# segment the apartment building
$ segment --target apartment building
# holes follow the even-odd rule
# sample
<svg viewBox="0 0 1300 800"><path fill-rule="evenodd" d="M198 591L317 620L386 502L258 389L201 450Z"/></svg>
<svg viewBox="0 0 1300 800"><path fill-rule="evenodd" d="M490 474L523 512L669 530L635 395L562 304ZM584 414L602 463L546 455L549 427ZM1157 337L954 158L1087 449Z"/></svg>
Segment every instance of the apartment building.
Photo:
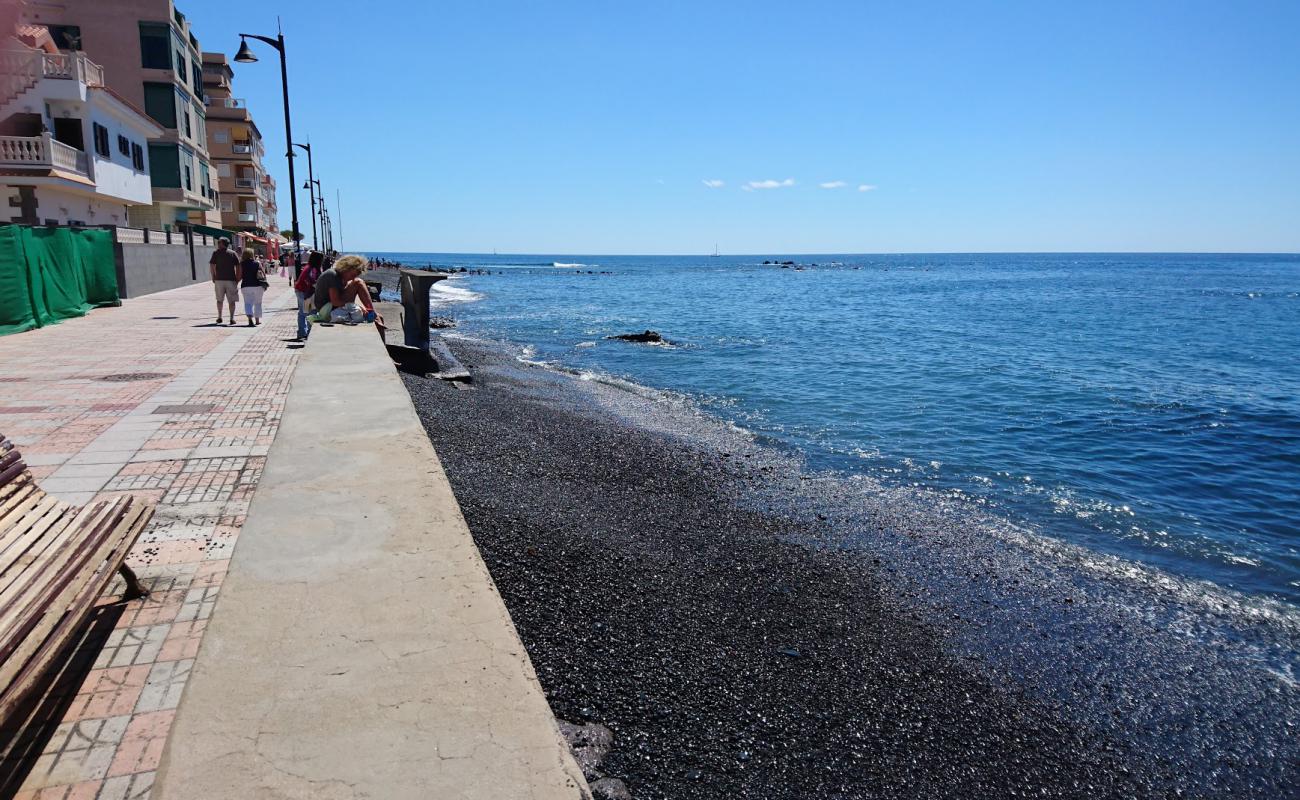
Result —
<svg viewBox="0 0 1300 800"><path fill-rule="evenodd" d="M147 154L153 201L149 206L133 206L129 211L131 225L166 230L178 222L209 223L208 213L217 208L218 198L211 172L206 129L201 50L186 18L170 0L29 0L22 12L23 22L46 27L61 50L80 51L101 67L108 87L127 102L142 109L163 129L160 137L149 142Z"/></svg>
<svg viewBox="0 0 1300 800"><path fill-rule="evenodd" d="M132 208L148 209L153 203L149 165L149 144L164 133L161 127L106 85L103 67L76 50L60 50L51 31L42 25L18 24L13 14L0 19L0 221L37 225L59 224L127 226Z"/></svg>
<svg viewBox="0 0 1300 800"><path fill-rule="evenodd" d="M274 250L278 242L277 213L274 181L263 166L264 148L260 132L243 99L232 96L233 72L225 54L207 52L202 54L203 80L206 95L209 150L218 186L222 228L247 234L246 239L253 239Z"/></svg>

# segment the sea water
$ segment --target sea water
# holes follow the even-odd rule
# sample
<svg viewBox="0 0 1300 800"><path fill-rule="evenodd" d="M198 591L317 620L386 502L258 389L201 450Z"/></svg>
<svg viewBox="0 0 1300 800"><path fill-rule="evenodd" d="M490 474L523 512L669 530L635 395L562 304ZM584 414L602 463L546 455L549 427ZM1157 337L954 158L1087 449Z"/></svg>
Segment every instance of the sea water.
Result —
<svg viewBox="0 0 1300 800"><path fill-rule="evenodd" d="M1296 604L1300 593L1300 255L1071 254L949 255L768 255L741 257L509 256L374 253L413 265L488 271L457 276L434 287L435 312L457 317L461 334L508 340L529 358L600 379L614 377L691 397L696 405L805 458L811 468L870 476L892 487L941 490L1045 536L1237 592ZM668 344L633 344L605 337L648 329L662 333Z"/></svg>

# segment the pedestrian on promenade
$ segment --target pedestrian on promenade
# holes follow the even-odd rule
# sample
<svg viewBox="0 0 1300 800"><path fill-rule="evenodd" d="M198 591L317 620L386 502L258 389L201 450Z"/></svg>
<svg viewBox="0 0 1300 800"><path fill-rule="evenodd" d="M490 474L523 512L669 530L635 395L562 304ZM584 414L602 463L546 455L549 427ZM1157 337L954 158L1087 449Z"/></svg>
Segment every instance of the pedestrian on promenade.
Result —
<svg viewBox="0 0 1300 800"><path fill-rule="evenodd" d="M223 324L223 299L229 304L229 325L235 325L236 305L238 301L238 283L241 277L239 258L229 249L230 241L225 236L217 239L217 249L213 252L209 262L211 279L213 283L216 298L217 316L216 324Z"/></svg>
<svg viewBox="0 0 1300 800"><path fill-rule="evenodd" d="M309 330L308 313L314 309L314 293L317 282L323 270L324 255L318 251L313 251L309 256L307 266L301 270L294 284L294 289L298 304L298 339L302 340L308 338Z"/></svg>
<svg viewBox="0 0 1300 800"><path fill-rule="evenodd" d="M240 265L241 285L245 313L248 319L248 326L252 327L260 324L263 311L263 296L268 284L265 269L260 260L256 257L252 248L245 248L243 252L243 259Z"/></svg>

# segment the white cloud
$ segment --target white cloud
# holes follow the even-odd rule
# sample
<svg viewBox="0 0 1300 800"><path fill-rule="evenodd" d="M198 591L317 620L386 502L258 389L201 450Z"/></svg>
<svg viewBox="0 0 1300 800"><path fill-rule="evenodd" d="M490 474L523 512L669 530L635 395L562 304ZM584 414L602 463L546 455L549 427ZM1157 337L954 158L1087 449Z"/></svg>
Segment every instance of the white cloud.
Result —
<svg viewBox="0 0 1300 800"><path fill-rule="evenodd" d="M844 181L836 180L837 181L824 182L819 184L820 188L825 189L836 189L845 187L847 185Z"/></svg>
<svg viewBox="0 0 1300 800"><path fill-rule="evenodd" d="M760 181L750 181L741 188L747 191L774 189L793 186L795 182L793 178L788 178L783 181L779 181L771 179Z"/></svg>
<svg viewBox="0 0 1300 800"><path fill-rule="evenodd" d="M862 192L867 192L875 190L877 187L876 185L860 184L857 189L857 191Z"/></svg>
<svg viewBox="0 0 1300 800"><path fill-rule="evenodd" d="M726 183L722 180L714 179L706 179L701 182L708 188L714 189L723 187Z"/></svg>

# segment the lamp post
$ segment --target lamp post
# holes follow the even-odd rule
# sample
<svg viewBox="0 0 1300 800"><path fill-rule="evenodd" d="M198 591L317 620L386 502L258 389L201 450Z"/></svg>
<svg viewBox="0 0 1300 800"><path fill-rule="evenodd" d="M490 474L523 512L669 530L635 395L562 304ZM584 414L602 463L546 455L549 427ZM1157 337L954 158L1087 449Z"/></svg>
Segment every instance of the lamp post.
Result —
<svg viewBox="0 0 1300 800"><path fill-rule="evenodd" d="M234 58L235 63L253 63L259 60L247 43L247 38L253 38L274 47L279 52L282 82L282 92L286 134L286 142L292 143L291 121L287 75L285 41L281 31L275 39L255 34L240 34L241 40L240 48ZM301 239L296 200L296 181L294 169L292 147L286 146L289 179L291 207L292 229L294 236L295 258L295 280L301 264Z"/></svg>
<svg viewBox="0 0 1300 800"><path fill-rule="evenodd" d="M308 159L309 177L308 182L303 186L310 191L314 176L311 144L305 144L293 143L292 147L297 147L306 151ZM316 231L316 217L315 194L311 193L313 236L313 250L319 250Z"/></svg>
<svg viewBox="0 0 1300 800"><path fill-rule="evenodd" d="M318 216L321 224L321 231L322 243L324 243L324 231L323 216L320 216L324 206L323 196L321 193L321 182L317 179L310 179L303 187L311 190L314 184L313 205L312 204L313 213L313 229L315 232Z"/></svg>

